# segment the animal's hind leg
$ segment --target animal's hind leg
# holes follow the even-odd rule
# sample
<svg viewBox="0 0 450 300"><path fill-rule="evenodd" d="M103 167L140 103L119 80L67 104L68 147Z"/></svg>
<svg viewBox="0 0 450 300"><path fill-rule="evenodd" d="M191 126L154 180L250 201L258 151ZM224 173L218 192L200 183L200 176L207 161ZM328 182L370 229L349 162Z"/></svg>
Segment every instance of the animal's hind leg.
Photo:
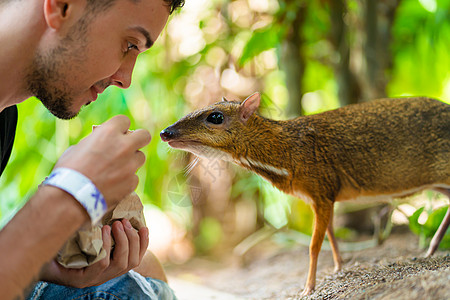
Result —
<svg viewBox="0 0 450 300"><path fill-rule="evenodd" d="M309 269L308 273L307 282L303 291L302 296L308 295L312 293L315 287L317 266L318 257L322 244L325 234L327 230L333 208L333 202L325 200L318 205L318 204L312 206L315 214L314 222L314 226L311 244L310 245L310 256Z"/></svg>
<svg viewBox="0 0 450 300"><path fill-rule="evenodd" d="M446 213L443 220L440 225L438 229L432 239L430 243L430 245L426 254L426 257L432 256L438 247L440 242L445 234L450 224L450 205L449 203L449 208ZM439 189L441 188L437 189L436 190L446 195L449 199L450 201L450 189Z"/></svg>
<svg viewBox="0 0 450 300"><path fill-rule="evenodd" d="M334 212L333 214L333 209L331 209L331 215L327 229L327 233L331 247L333 256L334 263L335 267L334 272L337 272L341 270L342 266L342 258L341 258L338 246L334 233L333 224L333 218Z"/></svg>

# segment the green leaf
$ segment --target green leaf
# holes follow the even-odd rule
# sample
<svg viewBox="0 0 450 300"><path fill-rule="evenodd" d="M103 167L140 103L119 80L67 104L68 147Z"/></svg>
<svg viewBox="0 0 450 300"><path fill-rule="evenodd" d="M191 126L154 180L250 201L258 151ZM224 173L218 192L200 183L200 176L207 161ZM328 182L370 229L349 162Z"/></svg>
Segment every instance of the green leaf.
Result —
<svg viewBox="0 0 450 300"><path fill-rule="evenodd" d="M411 231L417 235L421 235L422 231L423 230L422 225L420 225L418 221L419 217L423 211L424 209L424 207L422 207L418 209L409 217L409 227Z"/></svg>
<svg viewBox="0 0 450 300"><path fill-rule="evenodd" d="M441 207L432 212L423 226L424 232L427 237L432 237L439 227L447 211L448 207L444 206L446 207Z"/></svg>
<svg viewBox="0 0 450 300"><path fill-rule="evenodd" d="M447 230L446 234L443 238L439 245L439 248L442 249L450 249L450 230Z"/></svg>
<svg viewBox="0 0 450 300"><path fill-rule="evenodd" d="M420 215L424 210L424 206L416 210L413 215L409 217L409 226L412 232L418 235L421 239L421 244L425 245L427 240L434 236L435 233L439 227L447 211L448 207L444 206L446 207L441 207L432 212L428 217L424 225L419 224L418 220ZM450 228L449 228L440 243L439 248L444 249L450 249Z"/></svg>
<svg viewBox="0 0 450 300"><path fill-rule="evenodd" d="M281 27L274 25L268 26L259 30L255 31L247 43L244 48L241 56L239 60L239 64L241 67L246 63L264 51L277 47L280 43L282 32Z"/></svg>

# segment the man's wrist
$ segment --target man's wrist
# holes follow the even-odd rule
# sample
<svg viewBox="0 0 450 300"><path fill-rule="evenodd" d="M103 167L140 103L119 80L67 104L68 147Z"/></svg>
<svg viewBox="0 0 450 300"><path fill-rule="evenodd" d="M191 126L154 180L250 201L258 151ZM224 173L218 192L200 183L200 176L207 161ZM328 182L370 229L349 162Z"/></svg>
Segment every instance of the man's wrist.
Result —
<svg viewBox="0 0 450 300"><path fill-rule="evenodd" d="M44 180L43 185L50 185L56 187L65 191L74 197L84 208L90 217L92 224L97 223L107 211L107 206L103 196L91 180L82 174L72 169L66 168L57 168L52 171L52 173Z"/></svg>

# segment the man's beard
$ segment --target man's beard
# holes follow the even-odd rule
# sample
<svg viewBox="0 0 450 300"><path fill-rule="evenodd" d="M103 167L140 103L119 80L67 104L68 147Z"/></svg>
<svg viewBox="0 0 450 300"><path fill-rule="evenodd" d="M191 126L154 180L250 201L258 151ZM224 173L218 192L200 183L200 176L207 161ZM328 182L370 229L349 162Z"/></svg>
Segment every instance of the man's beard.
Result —
<svg viewBox="0 0 450 300"><path fill-rule="evenodd" d="M73 111L72 106L74 102L74 92L69 89L70 86L67 80L72 76L69 74L78 74L77 70L71 70L70 66L82 65L85 57L81 57L85 50L87 42L85 38L87 31L87 26L89 19L86 17L82 19L70 29L66 37L61 40L59 45L45 53L38 50L35 55L26 77L26 84L28 91L42 102L43 104L52 114L61 119L69 120L77 116L80 111ZM76 82L77 78L73 78L72 82Z"/></svg>
<svg viewBox="0 0 450 300"><path fill-rule="evenodd" d="M56 117L67 120L75 117L79 113L71 111L71 107L73 100L70 94L67 90L67 84L60 70L61 67L62 53L68 50L61 47L58 47L46 55L39 54L35 55L33 63L27 75L26 82L29 92L40 100L47 109ZM60 87L56 86L56 83L59 83Z"/></svg>

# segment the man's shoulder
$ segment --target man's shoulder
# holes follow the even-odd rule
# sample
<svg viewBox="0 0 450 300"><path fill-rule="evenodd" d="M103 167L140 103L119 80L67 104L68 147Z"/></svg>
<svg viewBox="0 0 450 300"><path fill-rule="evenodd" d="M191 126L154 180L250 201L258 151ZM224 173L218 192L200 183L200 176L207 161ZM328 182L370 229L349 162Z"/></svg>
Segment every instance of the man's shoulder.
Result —
<svg viewBox="0 0 450 300"><path fill-rule="evenodd" d="M4 110L0 112L0 121L2 125L10 122L15 123L17 122L17 107L18 106L14 105L4 109Z"/></svg>
<svg viewBox="0 0 450 300"><path fill-rule="evenodd" d="M17 124L18 115L17 106L16 105L5 108L0 114L0 176L3 171L5 167L11 153L13 143Z"/></svg>
<svg viewBox="0 0 450 300"><path fill-rule="evenodd" d="M11 140L9 139L14 138L14 135L16 127L18 115L17 107L18 106L14 105L4 109L4 110L0 112L0 139L3 145L3 143L7 140ZM12 138L11 136L12 133Z"/></svg>

